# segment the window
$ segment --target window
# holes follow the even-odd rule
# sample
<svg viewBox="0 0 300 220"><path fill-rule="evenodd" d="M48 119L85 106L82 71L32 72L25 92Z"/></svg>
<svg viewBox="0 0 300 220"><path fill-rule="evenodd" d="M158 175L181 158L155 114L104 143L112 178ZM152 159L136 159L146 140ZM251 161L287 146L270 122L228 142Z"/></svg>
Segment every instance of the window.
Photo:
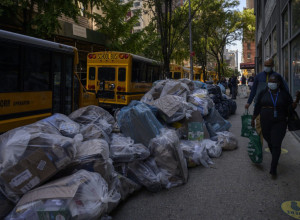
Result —
<svg viewBox="0 0 300 220"><path fill-rule="evenodd" d="M28 48L27 48L25 52L25 60L24 81L24 91L45 91L50 90L50 52L43 51L38 49Z"/></svg>
<svg viewBox="0 0 300 220"><path fill-rule="evenodd" d="M300 90L300 34L296 39L292 41L291 46L291 56L292 64L291 68L292 74L292 95L295 96L297 90Z"/></svg>
<svg viewBox="0 0 300 220"><path fill-rule="evenodd" d="M286 10L283 15L283 31L284 29L283 34L283 42L285 42L288 38L288 11Z"/></svg>
<svg viewBox="0 0 300 220"><path fill-rule="evenodd" d="M251 53L248 53L247 55L247 59L251 59Z"/></svg>
<svg viewBox="0 0 300 220"><path fill-rule="evenodd" d="M17 46L11 45L7 43L0 43L1 52L0 55L0 92L14 92L18 91L19 72L20 66L19 54L20 48Z"/></svg>
<svg viewBox="0 0 300 220"><path fill-rule="evenodd" d="M95 80L95 67L89 67L89 80Z"/></svg>
<svg viewBox="0 0 300 220"><path fill-rule="evenodd" d="M300 16L299 18L300 12L300 0L293 0L291 6L291 26L292 36L300 30Z"/></svg>
<svg viewBox="0 0 300 220"><path fill-rule="evenodd" d="M126 79L126 68L119 68L118 73L118 81L125 81Z"/></svg>
<svg viewBox="0 0 300 220"><path fill-rule="evenodd" d="M200 80L201 76L200 74L195 74L195 80Z"/></svg>
<svg viewBox="0 0 300 220"><path fill-rule="evenodd" d="M53 58L52 59L53 63L52 61L53 80L53 113L55 113L62 112L61 105L61 86L62 68L62 55L58 54L54 54Z"/></svg>
<svg viewBox="0 0 300 220"><path fill-rule="evenodd" d="M179 72L174 72L174 79L180 79L181 77L181 73Z"/></svg>
<svg viewBox="0 0 300 220"><path fill-rule="evenodd" d="M136 7L140 6L140 2L134 2L133 6Z"/></svg>
<svg viewBox="0 0 300 220"><path fill-rule="evenodd" d="M247 43L247 49L250 50L251 48L251 43Z"/></svg>
<svg viewBox="0 0 300 220"><path fill-rule="evenodd" d="M73 82L72 84L73 74L73 63L72 59L74 59L70 56L67 56L65 62L65 77L66 75L65 82L65 109L64 114L69 115L67 114L71 114L72 110L72 89Z"/></svg>
<svg viewBox="0 0 300 220"><path fill-rule="evenodd" d="M98 80L103 81L103 80L106 81L115 81L115 68L111 67L99 67L98 70Z"/></svg>
<svg viewBox="0 0 300 220"><path fill-rule="evenodd" d="M272 53L275 54L277 53L277 32L275 27L272 33Z"/></svg>
<svg viewBox="0 0 300 220"><path fill-rule="evenodd" d="M283 74L284 78L288 83L289 81L289 63L288 50L288 46L286 46L283 50L282 60L283 68Z"/></svg>
<svg viewBox="0 0 300 220"><path fill-rule="evenodd" d="M138 79L139 82L146 82L147 76L147 74L146 63L140 63L140 69L141 67Z"/></svg>

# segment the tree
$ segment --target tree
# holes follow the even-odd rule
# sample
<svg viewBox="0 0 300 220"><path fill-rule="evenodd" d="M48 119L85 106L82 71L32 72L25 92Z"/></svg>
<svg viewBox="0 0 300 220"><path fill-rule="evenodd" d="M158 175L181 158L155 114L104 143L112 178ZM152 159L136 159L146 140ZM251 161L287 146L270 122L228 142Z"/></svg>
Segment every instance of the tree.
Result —
<svg viewBox="0 0 300 220"><path fill-rule="evenodd" d="M160 37L160 41L162 54L164 65L164 77L169 73L169 66L172 55L180 41L181 42L184 33L187 29L190 21L187 12L188 5L187 0L183 6L177 5L178 1L170 0L147 0L147 4L150 9L152 9L152 13L154 14L154 22L157 28L157 32L159 33ZM193 8L192 13L192 17L193 17L201 4L202 4L203 0L196 0L192 1Z"/></svg>
<svg viewBox="0 0 300 220"><path fill-rule="evenodd" d="M133 33L134 26L138 23L141 11L136 9L132 15L131 9L133 5L133 1L121 4L119 0L102 0L99 6L101 8L102 14L98 14L94 13L91 16L95 22L99 32L106 34L109 38L111 42L110 48L111 50L124 51L134 53L140 53L142 50L141 46L142 42L143 31Z"/></svg>
<svg viewBox="0 0 300 220"><path fill-rule="evenodd" d="M49 37L61 28L59 23L58 18L64 15L73 19L76 21L76 17L79 13L78 1L68 0L60 1L62 0L20 0L16 1L2 0L0 4L0 15L1 19L5 19L16 22L16 26L20 27L22 32L25 34L44 38Z"/></svg>
<svg viewBox="0 0 300 220"><path fill-rule="evenodd" d="M256 18L254 14L254 9L244 9L242 13L241 14L241 27L243 31L243 39L246 40L254 41L255 39L255 34Z"/></svg>

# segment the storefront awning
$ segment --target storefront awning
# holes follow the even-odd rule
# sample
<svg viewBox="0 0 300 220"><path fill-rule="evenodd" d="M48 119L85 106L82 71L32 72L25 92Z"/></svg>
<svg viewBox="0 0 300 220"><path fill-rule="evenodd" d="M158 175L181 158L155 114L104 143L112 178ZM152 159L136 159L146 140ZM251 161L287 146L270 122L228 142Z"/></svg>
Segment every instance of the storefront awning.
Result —
<svg viewBox="0 0 300 220"><path fill-rule="evenodd" d="M255 69L255 63L240 63L240 69Z"/></svg>

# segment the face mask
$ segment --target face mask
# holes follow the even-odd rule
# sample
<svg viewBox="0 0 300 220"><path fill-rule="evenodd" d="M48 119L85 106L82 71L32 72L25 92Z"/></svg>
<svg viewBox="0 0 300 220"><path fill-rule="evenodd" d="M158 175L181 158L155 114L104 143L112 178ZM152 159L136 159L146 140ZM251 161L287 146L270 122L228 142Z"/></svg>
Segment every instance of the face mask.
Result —
<svg viewBox="0 0 300 220"><path fill-rule="evenodd" d="M277 83L273 83L269 82L268 84L268 88L271 90L276 90L278 88L278 84Z"/></svg>
<svg viewBox="0 0 300 220"><path fill-rule="evenodd" d="M272 67L266 67L265 65L264 70L266 73L270 73L272 71Z"/></svg>

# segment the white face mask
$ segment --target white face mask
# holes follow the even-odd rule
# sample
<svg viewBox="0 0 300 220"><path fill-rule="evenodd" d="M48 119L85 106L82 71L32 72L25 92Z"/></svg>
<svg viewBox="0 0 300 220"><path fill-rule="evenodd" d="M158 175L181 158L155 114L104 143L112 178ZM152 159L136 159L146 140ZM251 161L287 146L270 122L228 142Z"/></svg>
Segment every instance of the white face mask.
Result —
<svg viewBox="0 0 300 220"><path fill-rule="evenodd" d="M269 67L265 66L264 68L264 72L269 73L272 71L272 67Z"/></svg>
<svg viewBox="0 0 300 220"><path fill-rule="evenodd" d="M276 90L278 88L278 84L276 83L269 82L268 84L268 88L271 90Z"/></svg>

